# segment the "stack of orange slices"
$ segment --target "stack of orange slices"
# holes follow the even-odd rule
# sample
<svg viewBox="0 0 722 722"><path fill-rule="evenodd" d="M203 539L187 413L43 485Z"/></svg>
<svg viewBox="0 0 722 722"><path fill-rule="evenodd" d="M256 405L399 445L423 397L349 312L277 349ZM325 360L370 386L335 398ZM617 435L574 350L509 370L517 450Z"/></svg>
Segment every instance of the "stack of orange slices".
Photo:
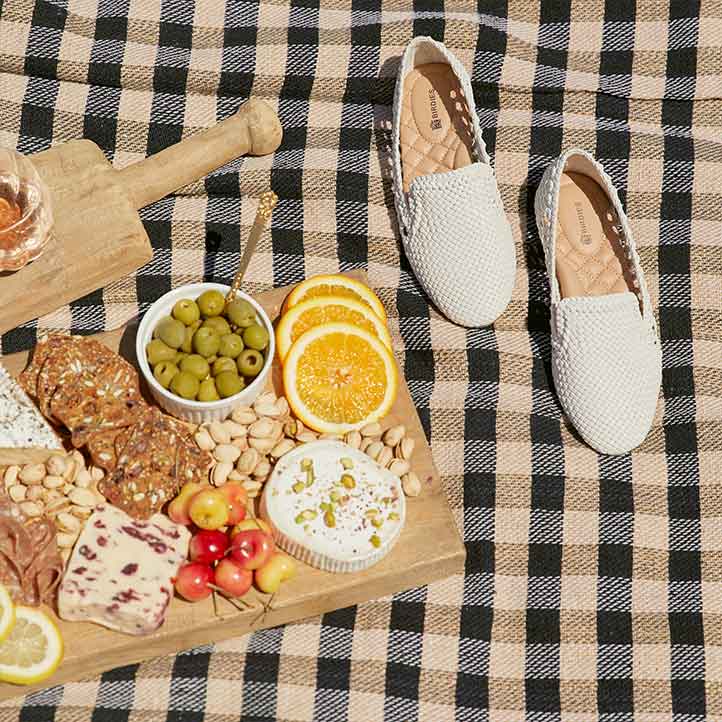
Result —
<svg viewBox="0 0 722 722"><path fill-rule="evenodd" d="M398 372L393 356L384 308L377 296L363 283L342 275L319 275L310 278L297 286L286 299L285 310L277 326L276 339L277 350L283 366L283 380L287 400L297 418L310 428L322 433L341 434L378 420L388 413L396 397L398 382Z"/></svg>

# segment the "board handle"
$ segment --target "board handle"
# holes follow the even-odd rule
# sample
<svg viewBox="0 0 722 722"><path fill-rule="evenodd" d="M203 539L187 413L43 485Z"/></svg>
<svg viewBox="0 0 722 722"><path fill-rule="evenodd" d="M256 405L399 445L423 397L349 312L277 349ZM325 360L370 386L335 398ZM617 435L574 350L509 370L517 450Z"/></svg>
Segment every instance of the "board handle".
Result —
<svg viewBox="0 0 722 722"><path fill-rule="evenodd" d="M282 126L275 111L262 100L251 98L232 116L212 127L202 131L145 159L118 171L122 181L137 210L162 198L181 187L202 177L237 157L248 154L258 156L273 153L279 146L282 139Z"/></svg>

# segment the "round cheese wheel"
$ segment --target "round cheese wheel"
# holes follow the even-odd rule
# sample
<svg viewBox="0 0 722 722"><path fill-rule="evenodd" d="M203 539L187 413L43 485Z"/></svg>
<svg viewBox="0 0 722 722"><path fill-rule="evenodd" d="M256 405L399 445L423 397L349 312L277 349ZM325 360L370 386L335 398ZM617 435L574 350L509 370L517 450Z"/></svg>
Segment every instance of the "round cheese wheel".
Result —
<svg viewBox="0 0 722 722"><path fill-rule="evenodd" d="M271 525L277 545L293 556L310 565L331 572L355 572L368 568L386 556L399 538L405 521L406 507L400 479L361 452L341 442L324 440L301 445L279 459L269 480L265 486L261 502L261 515Z"/></svg>

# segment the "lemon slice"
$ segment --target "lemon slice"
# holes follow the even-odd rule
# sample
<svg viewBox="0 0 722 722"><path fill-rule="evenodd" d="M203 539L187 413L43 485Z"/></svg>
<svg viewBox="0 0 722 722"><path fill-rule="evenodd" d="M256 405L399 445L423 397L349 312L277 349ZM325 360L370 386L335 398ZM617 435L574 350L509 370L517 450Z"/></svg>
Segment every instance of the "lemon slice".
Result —
<svg viewBox="0 0 722 722"><path fill-rule="evenodd" d="M319 296L309 298L295 305L284 314L279 323L276 332L277 349L281 360L285 358L292 343L310 328L326 323L345 322L358 326L377 336L387 348L391 349L391 337L385 324L368 305L349 296Z"/></svg>
<svg viewBox="0 0 722 722"><path fill-rule="evenodd" d="M319 432L339 434L377 420L388 413L396 397L398 382L398 372L392 353L378 338L364 329L348 323L332 323L314 327L307 331L292 344L285 359L283 369L283 381L287 399L295 415L307 426Z"/></svg>
<svg viewBox="0 0 722 722"><path fill-rule="evenodd" d="M369 287L361 282L343 275L332 274L330 275L319 275L311 277L296 286L286 299L285 305L286 311L306 299L322 296L337 296L348 297L367 304L381 320L386 321L386 313L382 303Z"/></svg>
<svg viewBox="0 0 722 722"><path fill-rule="evenodd" d="M17 606L15 610L16 620L9 634L0 645L0 681L18 684L33 684L45 679L54 673L63 658L63 642L59 631L53 620L45 613L39 609L25 606Z"/></svg>
<svg viewBox="0 0 722 722"><path fill-rule="evenodd" d="M15 622L16 616L15 607L8 591L4 585L0 584L0 643L8 636Z"/></svg>

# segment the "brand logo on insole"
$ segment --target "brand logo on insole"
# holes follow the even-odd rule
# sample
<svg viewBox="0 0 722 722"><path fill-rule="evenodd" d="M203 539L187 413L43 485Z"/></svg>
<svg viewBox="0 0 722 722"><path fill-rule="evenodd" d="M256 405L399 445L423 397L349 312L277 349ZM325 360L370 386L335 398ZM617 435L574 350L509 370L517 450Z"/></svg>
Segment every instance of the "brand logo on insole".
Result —
<svg viewBox="0 0 722 722"><path fill-rule="evenodd" d="M429 89L428 93L429 95L431 119L430 126L431 130L437 130L441 129L442 123L438 112L437 95L434 89Z"/></svg>
<svg viewBox="0 0 722 722"><path fill-rule="evenodd" d="M592 245L592 239L591 235L588 231L586 224L584 212L584 205L580 202L575 202L574 205L581 233L581 242L586 245Z"/></svg>

